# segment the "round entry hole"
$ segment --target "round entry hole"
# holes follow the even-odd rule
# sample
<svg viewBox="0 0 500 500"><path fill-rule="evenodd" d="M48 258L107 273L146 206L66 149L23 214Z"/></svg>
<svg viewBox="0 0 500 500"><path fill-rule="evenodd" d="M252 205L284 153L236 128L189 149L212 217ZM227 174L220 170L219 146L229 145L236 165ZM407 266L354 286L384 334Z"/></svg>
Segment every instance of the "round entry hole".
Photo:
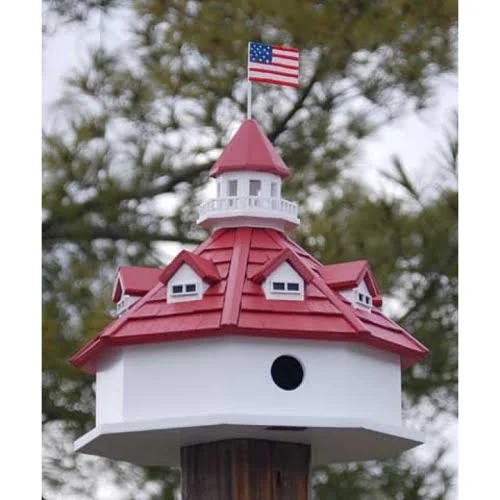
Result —
<svg viewBox="0 0 500 500"><path fill-rule="evenodd" d="M302 365L295 357L288 355L282 355L275 359L271 368L271 375L274 382L277 386L284 390L293 390L299 387L303 380L304 374Z"/></svg>

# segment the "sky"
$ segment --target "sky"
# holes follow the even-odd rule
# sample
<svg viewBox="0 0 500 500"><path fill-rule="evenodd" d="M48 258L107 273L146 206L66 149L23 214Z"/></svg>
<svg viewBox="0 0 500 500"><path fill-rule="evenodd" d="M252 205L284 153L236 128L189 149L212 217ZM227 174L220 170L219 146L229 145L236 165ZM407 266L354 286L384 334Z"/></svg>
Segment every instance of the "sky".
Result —
<svg viewBox="0 0 500 500"><path fill-rule="evenodd" d="M378 173L382 169L387 170L391 156L398 155L411 172L419 171L418 182L425 183L425 177L432 178L431 172L421 169L435 149L436 144L443 140L443 126L449 122L449 118L458 105L457 81L453 77L445 76L436 82L435 94L430 107L418 113L408 113L383 127L372 136L364 141L356 170L374 189L387 190L392 189ZM117 27L107 24L104 30L97 22L86 31L75 31L74 27L59 31L56 35L44 38L42 53L42 123L49 126L54 117L51 111L53 104L61 94L62 77L73 67L79 67L84 60L88 41L104 40L112 44L119 44L121 40ZM113 497L113 492L104 485L98 500L106 500ZM447 437L454 442L456 426L451 423ZM450 456L450 463L455 463L457 459L455 450ZM117 26L122 22L118 19Z"/></svg>

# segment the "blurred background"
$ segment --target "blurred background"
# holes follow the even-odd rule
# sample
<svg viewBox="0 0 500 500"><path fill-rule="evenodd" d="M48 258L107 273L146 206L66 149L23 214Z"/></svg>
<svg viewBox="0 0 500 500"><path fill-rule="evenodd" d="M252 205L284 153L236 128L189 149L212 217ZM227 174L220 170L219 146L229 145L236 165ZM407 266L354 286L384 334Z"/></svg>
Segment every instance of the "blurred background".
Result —
<svg viewBox="0 0 500 500"><path fill-rule="evenodd" d="M284 187L284 196L301 204L301 226L290 235L324 264L367 257L384 292L384 311L432 350L427 360L403 373L405 424L424 431L430 436L426 444L393 460L318 467L313 474L315 500L451 500L456 498L457 344L457 217L457 2L415 2L404 0L266 1L126 0L43 0L43 320L42 396L43 406L43 497L47 500L145 500L178 498L179 471L135 466L72 453L72 440L94 427L93 378L69 366L68 357L109 323L112 316L111 292L118 265L165 266L181 248L194 248L207 234L195 225L198 204L212 193L207 172L246 116L246 72L247 44L250 40L295 46L301 49L301 86L298 90L253 84L253 113L292 172Z"/></svg>

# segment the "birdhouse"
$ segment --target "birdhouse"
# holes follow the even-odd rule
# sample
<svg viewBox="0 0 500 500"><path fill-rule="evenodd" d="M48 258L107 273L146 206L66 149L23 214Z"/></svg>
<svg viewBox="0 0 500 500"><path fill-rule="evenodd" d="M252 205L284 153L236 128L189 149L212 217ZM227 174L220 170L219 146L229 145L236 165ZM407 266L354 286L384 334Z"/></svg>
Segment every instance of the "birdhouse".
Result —
<svg viewBox="0 0 500 500"><path fill-rule="evenodd" d="M390 457L422 443L422 435L403 426L401 411L401 371L425 358L428 349L383 313L381 292L367 260L323 265L285 234L299 224L298 205L281 197L281 185L290 172L255 120L245 120L210 172L217 185L217 197L201 204L198 223L211 234L195 251L182 251L163 269L120 267L113 292L117 317L93 340L72 357L74 367L96 376L96 427L74 443L77 451L145 465L180 465L180 447L235 438L261 439L309 444L314 464Z"/></svg>

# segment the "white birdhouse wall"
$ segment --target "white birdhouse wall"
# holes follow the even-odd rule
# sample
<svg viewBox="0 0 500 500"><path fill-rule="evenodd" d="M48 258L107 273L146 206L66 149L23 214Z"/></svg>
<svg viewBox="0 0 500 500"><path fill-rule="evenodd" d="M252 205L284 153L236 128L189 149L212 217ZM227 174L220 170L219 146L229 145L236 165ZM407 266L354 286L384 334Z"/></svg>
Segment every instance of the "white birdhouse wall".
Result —
<svg viewBox="0 0 500 500"><path fill-rule="evenodd" d="M232 415L243 416L251 422L261 416L294 417L307 425L308 418L370 418L381 423L399 425L401 421L400 357L368 347L350 342L305 341L260 339L241 337L175 342L125 347L121 356L116 356L97 374L97 423L145 421L166 418L210 417L216 415L226 415L229 423ZM274 362L283 355L296 359L303 371L299 385L291 390L285 390L277 385L271 372Z"/></svg>

